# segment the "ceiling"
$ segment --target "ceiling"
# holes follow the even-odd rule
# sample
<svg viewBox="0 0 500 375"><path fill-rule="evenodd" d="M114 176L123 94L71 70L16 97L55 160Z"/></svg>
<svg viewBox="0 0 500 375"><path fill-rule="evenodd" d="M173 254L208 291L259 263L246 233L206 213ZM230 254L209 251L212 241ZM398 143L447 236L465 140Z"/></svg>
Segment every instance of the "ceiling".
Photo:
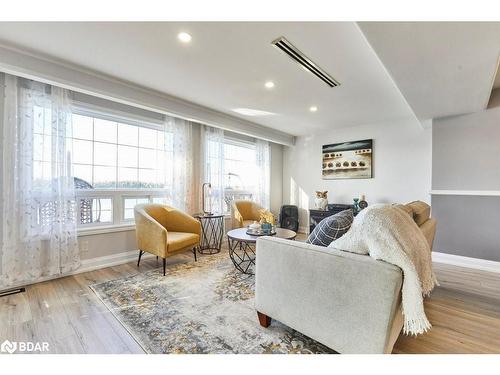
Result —
<svg viewBox="0 0 500 375"><path fill-rule="evenodd" d="M500 53L500 23L452 23L316 22L312 23L290 22L202 22L188 23L166 22L147 23L137 22L97 23L0 23L0 43L94 71L187 100L238 117L294 135L301 135L343 127L407 119L426 119L485 110L489 98ZM271 45L271 41L283 35L322 68L342 84L338 87L330 88ZM192 34L192 42L185 44L178 41L177 34L182 31ZM263 85L270 80L276 84L269 90ZM245 110L252 110L259 116L249 116ZM319 109L313 113L308 110L312 105ZM499 87L500 79L498 74L494 86ZM242 113L233 112L236 108L245 109Z"/></svg>
<svg viewBox="0 0 500 375"><path fill-rule="evenodd" d="M426 119L474 112L486 109L491 92L500 54L500 23L472 22L360 22L359 26L393 78L415 113L421 119ZM495 86L500 86L500 79L497 75Z"/></svg>
<svg viewBox="0 0 500 375"><path fill-rule="evenodd" d="M243 23L199 23L139 23L0 23L0 43L51 57L60 61L73 64L181 98L294 135L304 135L314 131L411 118L415 119L414 115L382 64L367 42L356 23L350 22L303 23ZM271 41L283 35L342 84L332 89L271 45ZM263 111L264 116L249 116L232 112L235 107ZM176 36L182 30L192 35L192 41L187 44L180 43ZM264 83L271 79L275 84L274 89L266 89ZM313 113L308 110L312 105L319 109Z"/></svg>

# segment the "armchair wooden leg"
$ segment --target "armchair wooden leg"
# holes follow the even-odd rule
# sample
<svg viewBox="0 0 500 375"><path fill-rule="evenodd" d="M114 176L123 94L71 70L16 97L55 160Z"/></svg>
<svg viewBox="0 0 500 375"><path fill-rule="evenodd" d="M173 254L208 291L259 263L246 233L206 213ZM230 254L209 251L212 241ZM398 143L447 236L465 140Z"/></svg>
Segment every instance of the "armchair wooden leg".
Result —
<svg viewBox="0 0 500 375"><path fill-rule="evenodd" d="M193 250L194 257L195 259L195 263L197 260L197 256L196 251L197 253L197 247L194 247Z"/></svg>
<svg viewBox="0 0 500 375"><path fill-rule="evenodd" d="M163 276L167 275L166 274L166 258L162 258L163 262Z"/></svg>
<svg viewBox="0 0 500 375"><path fill-rule="evenodd" d="M141 258L145 251L139 250L139 255L137 265L138 268L140 263Z"/></svg>
<svg viewBox="0 0 500 375"><path fill-rule="evenodd" d="M261 326L266 328L269 327L269 326L271 322L271 317L268 316L262 313L257 311L257 315L258 315L259 322Z"/></svg>

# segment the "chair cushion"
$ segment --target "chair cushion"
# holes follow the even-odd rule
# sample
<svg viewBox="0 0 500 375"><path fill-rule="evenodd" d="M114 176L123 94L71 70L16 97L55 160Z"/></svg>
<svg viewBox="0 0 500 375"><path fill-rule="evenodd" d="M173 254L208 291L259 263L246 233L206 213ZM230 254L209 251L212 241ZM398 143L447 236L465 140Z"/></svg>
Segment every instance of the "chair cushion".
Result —
<svg viewBox="0 0 500 375"><path fill-rule="evenodd" d="M188 247L193 247L199 243L200 238L198 234L182 232L176 232L168 231L167 236L167 252L171 253L177 251L184 249Z"/></svg>
<svg viewBox="0 0 500 375"><path fill-rule="evenodd" d="M353 220L353 211L349 209L323 219L314 229L305 242L321 246L328 246L333 241L345 234L351 227Z"/></svg>

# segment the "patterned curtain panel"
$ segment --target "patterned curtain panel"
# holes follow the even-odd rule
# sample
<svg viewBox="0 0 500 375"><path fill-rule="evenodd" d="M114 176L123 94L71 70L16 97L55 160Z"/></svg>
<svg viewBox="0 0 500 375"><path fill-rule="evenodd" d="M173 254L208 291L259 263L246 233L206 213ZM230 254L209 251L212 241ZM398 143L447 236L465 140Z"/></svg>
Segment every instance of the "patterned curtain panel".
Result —
<svg viewBox="0 0 500 375"><path fill-rule="evenodd" d="M256 158L257 176L258 174L257 183L257 187L255 193L255 202L266 209L270 209L270 147L269 142L263 140L257 139L256 142Z"/></svg>
<svg viewBox="0 0 500 375"><path fill-rule="evenodd" d="M5 74L4 95L4 107L2 151L2 237L0 279L0 288L29 283L44 277L59 275L75 269L80 265L76 228L77 220L74 185L71 169L72 146L69 140L72 126L70 104L67 90L11 76Z"/></svg>
<svg viewBox="0 0 500 375"><path fill-rule="evenodd" d="M166 142L172 142L172 160L166 160L166 163L172 163L171 168L166 168L167 171L171 171L171 175L167 175L167 185L172 187L169 190L167 199L174 207L192 214L197 210L196 203L195 192L193 186L193 153L192 146L193 142L192 133L192 123L182 119L166 116L165 127Z"/></svg>
<svg viewBox="0 0 500 375"><path fill-rule="evenodd" d="M207 126L203 126L202 130L201 141L202 153L201 151L202 163L201 184L206 182L211 184L211 188L206 200L205 207L201 209L215 213L224 213L224 154L224 130Z"/></svg>

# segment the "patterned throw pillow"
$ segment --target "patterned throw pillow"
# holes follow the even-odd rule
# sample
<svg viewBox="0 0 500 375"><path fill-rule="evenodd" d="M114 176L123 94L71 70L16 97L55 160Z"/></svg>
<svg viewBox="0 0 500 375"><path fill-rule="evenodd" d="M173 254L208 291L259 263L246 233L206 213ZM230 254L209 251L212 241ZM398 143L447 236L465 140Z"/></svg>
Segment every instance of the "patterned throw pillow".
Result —
<svg viewBox="0 0 500 375"><path fill-rule="evenodd" d="M330 243L345 234L351 227L353 220L353 211L349 209L323 219L314 229L306 241L306 243L327 247Z"/></svg>

